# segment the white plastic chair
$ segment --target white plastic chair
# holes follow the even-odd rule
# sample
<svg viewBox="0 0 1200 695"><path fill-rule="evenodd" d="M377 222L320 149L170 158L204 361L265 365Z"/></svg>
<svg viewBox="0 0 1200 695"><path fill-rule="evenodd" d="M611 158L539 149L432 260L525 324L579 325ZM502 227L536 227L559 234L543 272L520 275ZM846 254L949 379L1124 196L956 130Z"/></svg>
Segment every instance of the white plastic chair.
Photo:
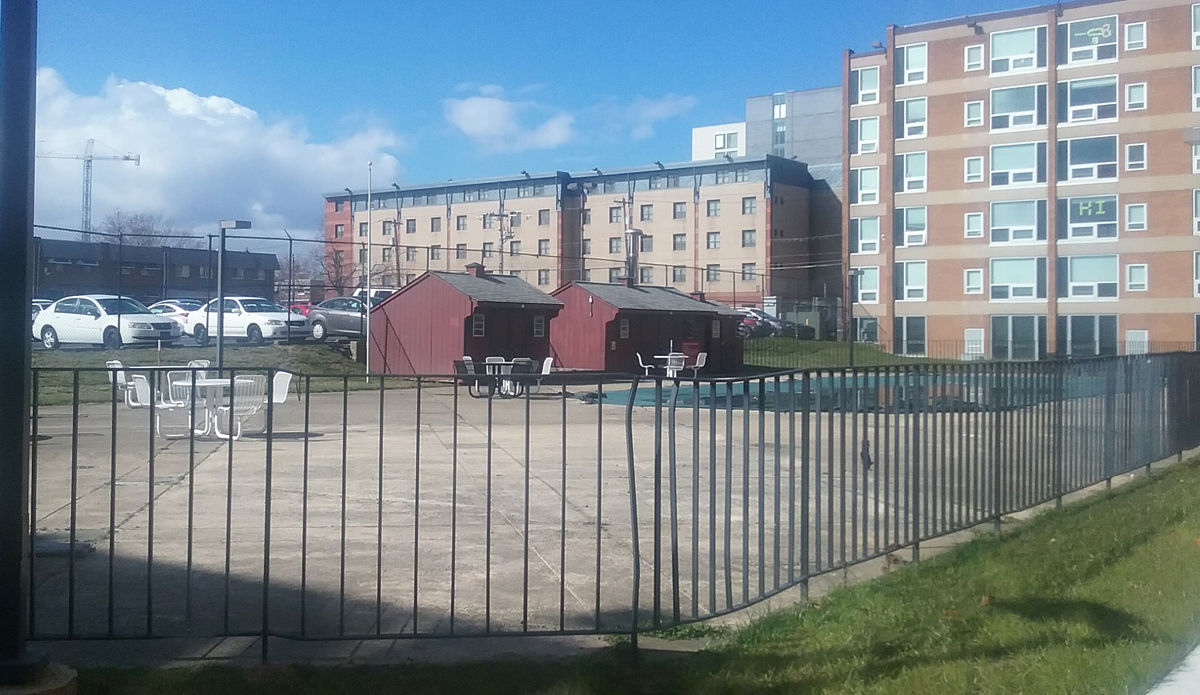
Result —
<svg viewBox="0 0 1200 695"><path fill-rule="evenodd" d="M293 377L293 373L279 369L273 376L271 400L274 405L281 405L285 403L287 398L291 381ZM266 397L264 395L264 405L266 401Z"/></svg>
<svg viewBox="0 0 1200 695"><path fill-rule="evenodd" d="M220 438L237 440L241 437L244 423L258 413L265 405L266 377L262 375L253 375L235 378L229 404L217 407L214 422L215 435ZM232 432L222 432L222 425L229 425L232 419Z"/></svg>
<svg viewBox="0 0 1200 695"><path fill-rule="evenodd" d="M175 410L179 410L182 406L168 400L163 400L160 394L153 394L148 377L143 374L131 374L129 377L131 386L126 396L131 408L147 408L153 406L155 410L155 425L156 431L160 436L170 439L188 437L192 431L190 417L187 424L187 429L180 433L169 433L164 431L162 415Z"/></svg>
<svg viewBox="0 0 1200 695"><path fill-rule="evenodd" d="M107 373L106 373L110 384L115 382L118 392L124 395L125 400L128 407L132 408L147 407L145 406L136 404L136 396L133 392L133 385L130 372L124 369L123 363L118 360L110 360L106 362Z"/></svg>
<svg viewBox="0 0 1200 695"><path fill-rule="evenodd" d="M673 352L668 354L667 360L665 366L665 373L666 377L671 378L677 377L679 371L683 370L685 363L685 357L684 353Z"/></svg>
<svg viewBox="0 0 1200 695"><path fill-rule="evenodd" d="M643 369L646 376L650 376L651 370L655 367L652 365L647 365L644 361L639 351L636 354L638 360L639 366Z"/></svg>
<svg viewBox="0 0 1200 695"><path fill-rule="evenodd" d="M707 356L707 352L699 352L697 356L695 364L685 366L685 369L691 369L693 378L698 377L698 370L702 368L706 365Z"/></svg>

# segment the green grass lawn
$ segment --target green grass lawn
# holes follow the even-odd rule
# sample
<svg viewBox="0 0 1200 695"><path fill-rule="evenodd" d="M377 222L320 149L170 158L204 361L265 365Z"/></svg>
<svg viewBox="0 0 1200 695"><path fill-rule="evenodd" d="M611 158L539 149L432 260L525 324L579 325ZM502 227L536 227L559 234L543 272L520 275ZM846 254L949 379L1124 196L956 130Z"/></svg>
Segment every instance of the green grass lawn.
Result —
<svg viewBox="0 0 1200 695"><path fill-rule="evenodd" d="M270 344L262 346L230 345L225 346L225 365L236 368L278 368L302 374L363 376L365 369L363 365L351 359L331 344L298 343L294 344ZM187 346L159 349L147 347L126 348L119 350L36 350L31 354L34 368L103 368L108 360L118 360L129 366L184 365L192 359L206 359L216 363L216 347ZM39 401L43 406L71 403L73 385L71 372L42 371L38 378ZM95 402L109 400L111 393L107 371L80 372L80 402ZM339 378L319 378L312 381L313 391L342 390L343 381ZM368 384L362 378L349 380L348 384L351 389L367 388ZM372 388L378 388L378 382L372 382Z"/></svg>
<svg viewBox="0 0 1200 695"><path fill-rule="evenodd" d="M844 367L849 365L849 346L848 342L801 340L783 337L749 338L745 342L744 361L747 366L780 369L795 369ZM948 361L892 354L871 343L856 343L854 349L854 364L859 367L940 362Z"/></svg>
<svg viewBox="0 0 1200 695"><path fill-rule="evenodd" d="M243 669L225 666L164 670L93 670L80 673L81 693L360 693L891 693L921 695L944 693L1138 693L1151 685L1200 640L1200 466L1195 461L1045 515L1000 537L984 536L918 565L906 565L876 580L839 589L815 604L778 611L740 630L718 633L701 653L663 656L644 652L636 665L626 644L586 658L548 663L506 661L474 664L328 668L277 666Z"/></svg>

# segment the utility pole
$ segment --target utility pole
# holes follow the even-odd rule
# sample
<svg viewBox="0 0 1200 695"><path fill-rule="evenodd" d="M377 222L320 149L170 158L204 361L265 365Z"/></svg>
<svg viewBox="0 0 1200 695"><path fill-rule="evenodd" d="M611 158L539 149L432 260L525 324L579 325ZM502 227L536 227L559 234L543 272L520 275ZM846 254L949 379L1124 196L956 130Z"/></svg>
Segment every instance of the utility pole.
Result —
<svg viewBox="0 0 1200 695"><path fill-rule="evenodd" d="M493 212L485 213L485 218L497 218L499 229L499 273L504 274L504 259L506 251L505 245L514 238L515 234L512 231L510 223L507 230L505 226L509 215L514 214L521 214L520 211L513 211L505 212L502 203L500 212Z"/></svg>
<svg viewBox="0 0 1200 695"><path fill-rule="evenodd" d="M366 288L365 303L366 309L364 341L366 377L369 382L370 376L370 339L371 317L371 236L373 232L372 225L372 161L367 162L368 175L366 199L367 211L366 264Z"/></svg>

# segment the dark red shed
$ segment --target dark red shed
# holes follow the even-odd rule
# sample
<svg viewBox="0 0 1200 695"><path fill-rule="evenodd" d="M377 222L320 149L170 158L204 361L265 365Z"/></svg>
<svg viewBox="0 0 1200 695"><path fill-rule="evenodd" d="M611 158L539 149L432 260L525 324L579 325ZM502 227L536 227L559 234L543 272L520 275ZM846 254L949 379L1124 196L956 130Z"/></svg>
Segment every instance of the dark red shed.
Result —
<svg viewBox="0 0 1200 695"><path fill-rule="evenodd" d="M637 352L649 364L654 356L674 350L686 353L688 365L694 363L697 353L708 352L706 367L701 373L731 373L740 371L743 365L743 342L736 332L742 316L728 307L684 294L670 287L581 282L572 282L558 289L551 295L563 303L563 308L555 320L551 348L556 363L568 368L591 369L640 374Z"/></svg>
<svg viewBox="0 0 1200 695"><path fill-rule="evenodd" d="M562 307L561 302L515 276L487 274L481 264L470 264L465 273L431 271L422 275L380 303L371 313L370 343L372 371L394 374L450 374L454 372L454 362L467 355L480 362L487 356L526 357L541 360L550 355L550 323Z"/></svg>

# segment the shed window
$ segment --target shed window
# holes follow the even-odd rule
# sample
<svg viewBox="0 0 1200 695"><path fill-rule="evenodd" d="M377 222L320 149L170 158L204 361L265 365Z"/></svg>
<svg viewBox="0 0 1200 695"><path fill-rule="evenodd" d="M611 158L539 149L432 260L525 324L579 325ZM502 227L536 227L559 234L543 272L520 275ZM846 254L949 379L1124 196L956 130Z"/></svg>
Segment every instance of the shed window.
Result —
<svg viewBox="0 0 1200 695"><path fill-rule="evenodd" d="M541 315L535 315L533 319L533 338L545 338L545 316Z"/></svg>
<svg viewBox="0 0 1200 695"><path fill-rule="evenodd" d="M630 335L630 328L629 319L623 318L619 320L619 339L628 339Z"/></svg>
<svg viewBox="0 0 1200 695"><path fill-rule="evenodd" d="M472 337L485 337L485 316L481 313L474 313L472 316Z"/></svg>
<svg viewBox="0 0 1200 695"><path fill-rule="evenodd" d="M717 338L718 340L721 336L721 323L719 319L715 319L711 321L712 327L711 332L712 338Z"/></svg>

